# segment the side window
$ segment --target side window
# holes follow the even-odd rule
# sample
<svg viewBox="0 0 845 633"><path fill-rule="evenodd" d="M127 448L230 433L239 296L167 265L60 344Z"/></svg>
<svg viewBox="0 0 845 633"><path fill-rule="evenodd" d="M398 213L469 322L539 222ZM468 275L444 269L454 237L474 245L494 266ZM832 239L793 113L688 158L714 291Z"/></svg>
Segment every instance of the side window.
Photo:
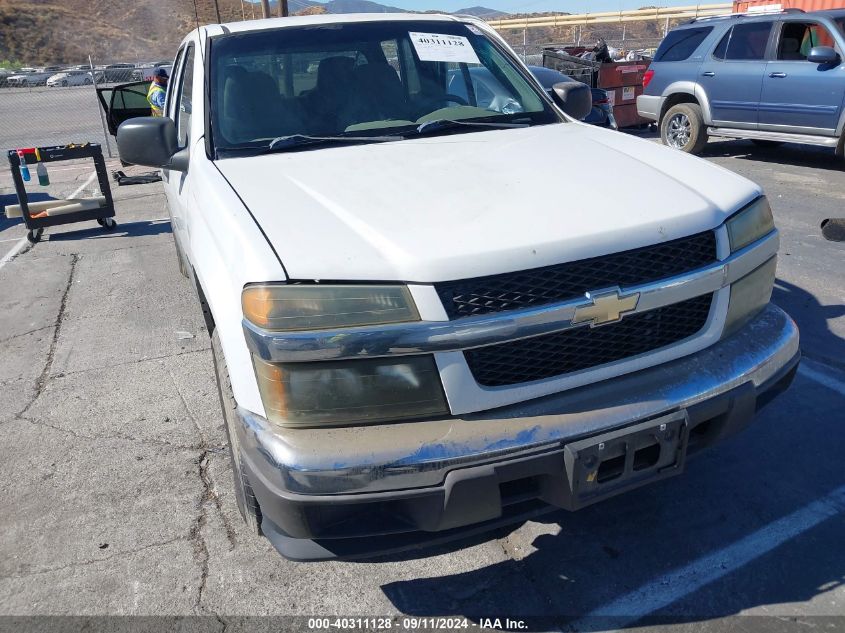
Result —
<svg viewBox="0 0 845 633"><path fill-rule="evenodd" d="M176 75L177 72L181 72L180 66L184 52L184 48L178 51L175 61L170 72L170 85L171 89L167 91L165 106L165 111L169 117L175 120L174 109L173 89L177 80Z"/></svg>
<svg viewBox="0 0 845 633"><path fill-rule="evenodd" d="M184 69L181 74L179 88L179 92L175 97L177 100L176 119L179 147L184 147L187 145L192 111L192 100L195 46L191 43L186 49Z"/></svg>
<svg viewBox="0 0 845 633"><path fill-rule="evenodd" d="M721 39L716 47L713 51L712 56L717 59L724 60L727 49L728 43L732 34L733 28L730 28Z"/></svg>
<svg viewBox="0 0 845 633"><path fill-rule="evenodd" d="M724 36L712 54L718 59L748 61L761 60L765 58L766 49L773 22L749 22L747 23L734 25L732 29Z"/></svg>
<svg viewBox="0 0 845 633"><path fill-rule="evenodd" d="M702 42L712 31L712 27L701 27L699 28L690 28L671 31L661 43L655 54L654 61L659 62L682 61L687 59L692 55Z"/></svg>
<svg viewBox="0 0 845 633"><path fill-rule="evenodd" d="M826 28L818 23L808 22L787 22L783 24L777 49L777 59L790 61L805 61L810 50L816 46L826 46L831 47L835 46L835 42Z"/></svg>

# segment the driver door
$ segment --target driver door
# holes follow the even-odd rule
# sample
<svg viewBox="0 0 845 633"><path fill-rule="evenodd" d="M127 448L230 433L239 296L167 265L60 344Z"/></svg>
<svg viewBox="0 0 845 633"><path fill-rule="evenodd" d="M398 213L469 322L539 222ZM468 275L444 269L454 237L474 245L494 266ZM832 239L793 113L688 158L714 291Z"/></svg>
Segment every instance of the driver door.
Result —
<svg viewBox="0 0 845 633"><path fill-rule="evenodd" d="M114 136L119 125L126 120L137 117L150 116L151 110L147 97L151 81L141 81L105 88L98 88L97 92L100 104L105 113L107 126L109 133Z"/></svg>

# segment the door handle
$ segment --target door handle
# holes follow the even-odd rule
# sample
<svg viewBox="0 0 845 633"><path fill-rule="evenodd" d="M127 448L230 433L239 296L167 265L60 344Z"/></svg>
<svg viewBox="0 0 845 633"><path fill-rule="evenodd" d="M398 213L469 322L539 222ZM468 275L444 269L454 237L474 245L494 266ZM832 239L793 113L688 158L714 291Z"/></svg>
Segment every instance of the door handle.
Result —
<svg viewBox="0 0 845 633"><path fill-rule="evenodd" d="M769 74L769 77L774 78L783 78L787 77L787 74L783 72L773 72Z"/></svg>
<svg viewBox="0 0 845 633"><path fill-rule="evenodd" d="M713 71L706 71L702 73L702 76L709 77L713 77L715 76L715 72Z"/></svg>

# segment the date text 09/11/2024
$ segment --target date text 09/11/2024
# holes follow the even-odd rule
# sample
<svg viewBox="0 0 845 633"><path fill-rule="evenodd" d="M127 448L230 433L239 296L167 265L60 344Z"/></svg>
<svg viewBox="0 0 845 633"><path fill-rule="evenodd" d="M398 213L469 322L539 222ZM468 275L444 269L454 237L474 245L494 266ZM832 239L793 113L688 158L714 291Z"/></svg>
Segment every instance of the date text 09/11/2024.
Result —
<svg viewBox="0 0 845 633"><path fill-rule="evenodd" d="M524 620L505 618L479 618L477 622L473 622L466 618L456 617L411 617L405 616L400 619L388 617L352 617L336 618L323 617L309 618L307 627L311 630L331 630L335 629L348 630L390 630L395 627L399 630L432 630L453 631L470 629L517 630L523 630L528 628Z"/></svg>

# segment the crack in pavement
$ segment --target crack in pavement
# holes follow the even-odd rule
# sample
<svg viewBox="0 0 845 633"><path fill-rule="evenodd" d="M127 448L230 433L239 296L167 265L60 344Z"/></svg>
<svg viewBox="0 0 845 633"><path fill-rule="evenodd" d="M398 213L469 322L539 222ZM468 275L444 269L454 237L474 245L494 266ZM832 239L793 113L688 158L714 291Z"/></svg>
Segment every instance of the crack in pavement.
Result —
<svg viewBox="0 0 845 633"><path fill-rule="evenodd" d="M167 540L150 544L129 550L114 553L108 556L52 567L38 569L33 571L28 571L24 573L0 576L0 580L17 579L64 570L69 568L86 566L110 560L116 558L134 554L153 548L166 546L175 542L188 540L188 537L183 536L179 536Z"/></svg>
<svg viewBox="0 0 845 633"><path fill-rule="evenodd" d="M213 501L218 514L225 529L230 546L231 552L236 545L235 531L223 511L222 503L207 468L210 453L220 452L224 447L211 447L209 441L184 396L172 371L166 366L167 372L171 379L178 395L202 442L203 451L200 456L200 477L207 495L205 499Z"/></svg>
<svg viewBox="0 0 845 633"><path fill-rule="evenodd" d="M49 428L64 433L68 434L76 438L95 441L98 440L116 440L129 441L134 443L185 451L193 451L204 448L206 444L192 445L186 445L176 444L162 440L139 438L123 434L91 436L79 433L70 429L58 426L39 420L17 414L12 418L38 426Z"/></svg>
<svg viewBox="0 0 845 633"><path fill-rule="evenodd" d="M37 328L24 332L17 334L12 335L6 338L0 339L0 344L8 342L18 338L22 337L53 327L52 324Z"/></svg>
<svg viewBox="0 0 845 633"><path fill-rule="evenodd" d="M118 367L151 361L168 359L190 354L205 352L210 352L210 347L206 347L199 349L182 351L159 356L148 357L101 366L64 372L55 375L54 378L62 378L88 372L102 371Z"/></svg>
<svg viewBox="0 0 845 633"><path fill-rule="evenodd" d="M68 299L73 282L77 264L80 257L76 254L72 254L70 268L67 283L61 298L59 309L55 322L52 327L54 327L53 335L49 347L45 364L40 374L36 380L35 389L33 396L27 405L16 415L19 417L24 415L41 395L50 377L50 372L53 362L56 348L60 334L62 324L65 318Z"/></svg>

